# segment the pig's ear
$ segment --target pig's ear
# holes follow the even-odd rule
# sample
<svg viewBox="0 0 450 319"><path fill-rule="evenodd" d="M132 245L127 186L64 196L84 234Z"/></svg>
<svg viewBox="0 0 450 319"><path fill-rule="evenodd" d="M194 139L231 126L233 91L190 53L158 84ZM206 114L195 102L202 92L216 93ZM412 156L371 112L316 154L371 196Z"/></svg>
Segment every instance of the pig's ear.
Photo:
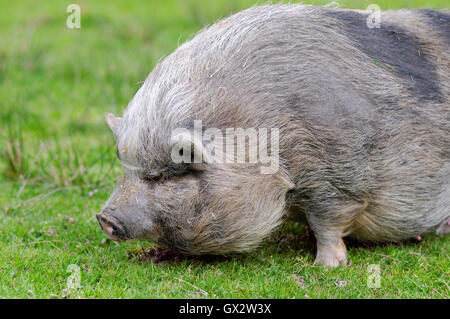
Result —
<svg viewBox="0 0 450 319"><path fill-rule="evenodd" d="M196 139L189 130L185 129L178 130L180 131L175 131L171 138L170 142L171 152L171 158L173 162L178 163L207 163L211 161L206 152L204 152L204 147L201 140Z"/></svg>
<svg viewBox="0 0 450 319"><path fill-rule="evenodd" d="M122 120L122 118L121 117L117 117L111 113L106 113L105 117L108 125L116 137L118 134L118 129Z"/></svg>

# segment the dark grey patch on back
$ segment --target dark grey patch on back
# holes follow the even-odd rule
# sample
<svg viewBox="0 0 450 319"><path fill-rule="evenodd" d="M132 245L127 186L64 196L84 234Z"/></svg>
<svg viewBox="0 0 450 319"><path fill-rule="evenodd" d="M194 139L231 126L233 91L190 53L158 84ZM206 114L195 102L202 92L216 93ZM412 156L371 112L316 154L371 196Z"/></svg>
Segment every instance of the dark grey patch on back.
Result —
<svg viewBox="0 0 450 319"><path fill-rule="evenodd" d="M422 10L417 10L422 16L426 17L425 21L434 29L435 29L438 34L443 37L444 41L447 45L450 45L450 13L446 12L439 11L427 9L420 9Z"/></svg>
<svg viewBox="0 0 450 319"><path fill-rule="evenodd" d="M436 67L423 51L424 44L417 37L398 26L390 24L382 20L380 28L367 28L367 22L368 14L351 11L331 10L325 10L325 14L335 19L346 26L345 35L354 42L362 52L373 58L373 62L382 67L389 70L401 79L401 83L420 99L439 101L443 101L443 97L440 88Z"/></svg>

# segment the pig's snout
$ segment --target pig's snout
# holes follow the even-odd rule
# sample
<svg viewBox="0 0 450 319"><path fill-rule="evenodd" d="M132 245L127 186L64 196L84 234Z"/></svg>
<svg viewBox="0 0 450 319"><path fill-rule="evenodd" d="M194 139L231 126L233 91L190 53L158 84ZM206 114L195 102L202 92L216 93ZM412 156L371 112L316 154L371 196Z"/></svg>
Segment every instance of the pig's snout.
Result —
<svg viewBox="0 0 450 319"><path fill-rule="evenodd" d="M123 241L127 239L126 234L125 228L123 226L116 218L105 212L102 212L98 214L97 213L96 217L102 229L108 236L111 240L116 241Z"/></svg>

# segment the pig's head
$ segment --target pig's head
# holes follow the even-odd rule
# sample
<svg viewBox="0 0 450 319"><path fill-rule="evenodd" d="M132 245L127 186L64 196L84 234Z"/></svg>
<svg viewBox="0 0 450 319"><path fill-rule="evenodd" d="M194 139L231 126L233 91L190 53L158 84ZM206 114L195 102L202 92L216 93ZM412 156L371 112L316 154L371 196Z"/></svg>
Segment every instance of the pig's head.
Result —
<svg viewBox="0 0 450 319"><path fill-rule="evenodd" d="M281 222L285 208L285 196L292 184L280 174L262 174L257 166L229 164L183 163L175 164L171 162L174 141L169 139L166 144L153 148L158 156L151 159L135 156L139 151L133 145L143 143L128 129L119 129L124 119L108 115L106 120L117 138L118 154L125 171L102 212L96 216L104 232L113 240L119 241L136 238L152 241L188 254L220 254L247 251L255 247ZM155 158L159 158L161 162L157 166ZM191 145L194 152L197 146ZM193 143L191 139L183 142Z"/></svg>

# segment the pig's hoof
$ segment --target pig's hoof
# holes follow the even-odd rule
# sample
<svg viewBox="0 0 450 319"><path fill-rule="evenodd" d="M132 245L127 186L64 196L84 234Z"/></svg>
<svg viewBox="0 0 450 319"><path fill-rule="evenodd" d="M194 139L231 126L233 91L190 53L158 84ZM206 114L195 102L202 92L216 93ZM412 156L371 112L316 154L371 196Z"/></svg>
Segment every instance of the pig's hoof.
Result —
<svg viewBox="0 0 450 319"><path fill-rule="evenodd" d="M343 248L328 248L318 249L317 255L314 263L315 265L317 264L326 266L331 267L336 267L340 265L345 266L347 262L346 259L346 252L345 247Z"/></svg>
<svg viewBox="0 0 450 319"><path fill-rule="evenodd" d="M438 228L436 232L438 235L442 235L446 234L450 232L450 219L442 223Z"/></svg>

